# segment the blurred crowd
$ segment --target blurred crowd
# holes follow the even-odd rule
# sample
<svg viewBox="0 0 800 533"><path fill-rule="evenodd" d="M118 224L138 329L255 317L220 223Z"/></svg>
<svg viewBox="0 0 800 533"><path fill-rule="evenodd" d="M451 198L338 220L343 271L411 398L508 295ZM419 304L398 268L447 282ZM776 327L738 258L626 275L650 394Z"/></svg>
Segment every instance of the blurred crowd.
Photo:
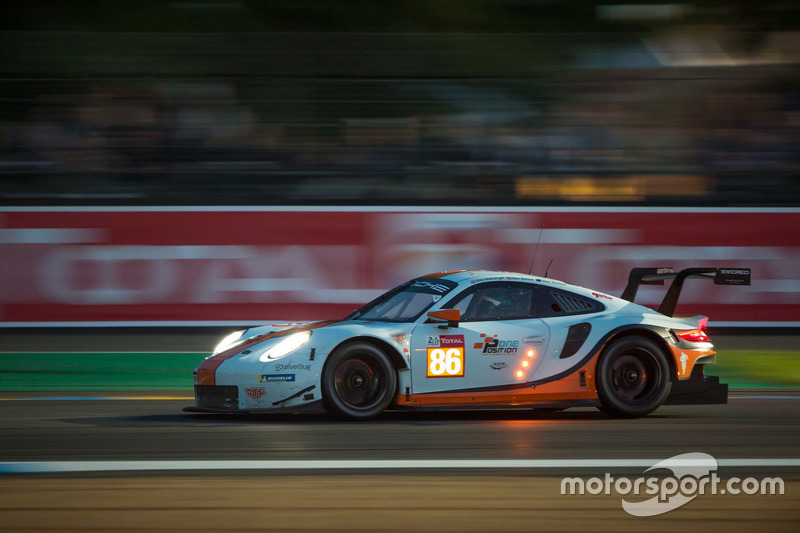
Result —
<svg viewBox="0 0 800 533"><path fill-rule="evenodd" d="M610 80L585 79L557 102L518 109L509 101L496 102L500 111L460 112L378 118L344 118L332 123L271 123L239 97L235 83L101 82L78 95L43 95L32 108L29 120L3 125L2 148L4 194L29 192L31 198L57 192L125 198L175 196L175 202L243 200L248 196L257 202L280 202L369 200L406 202L453 199L494 201L557 200L589 193L571 190L570 182L591 183L597 200L619 199L619 192L605 190L603 183L637 184L645 190L630 190L630 200L648 193L658 196L710 195L719 180L753 179L796 174L800 165L800 92L776 92L761 80L721 80L705 91L692 91L693 79L665 84L657 78ZM473 87L450 84L427 89L468 93ZM684 190L670 192L669 180L683 184ZM703 179L677 180L678 176L699 176ZM647 185L641 177L653 176Z"/></svg>
<svg viewBox="0 0 800 533"><path fill-rule="evenodd" d="M163 74L139 56L137 77L111 73L90 76L6 73L0 85L7 106L0 118L0 195L8 203L63 201L226 204L335 203L482 203L647 202L784 205L800 202L800 149L799 32L782 32L745 57L719 56L719 47L694 42L688 49L639 37L622 46L585 36L562 64L507 77L494 73L452 77L392 75L391 69L371 76L335 77L302 73L260 72L218 77Z"/></svg>

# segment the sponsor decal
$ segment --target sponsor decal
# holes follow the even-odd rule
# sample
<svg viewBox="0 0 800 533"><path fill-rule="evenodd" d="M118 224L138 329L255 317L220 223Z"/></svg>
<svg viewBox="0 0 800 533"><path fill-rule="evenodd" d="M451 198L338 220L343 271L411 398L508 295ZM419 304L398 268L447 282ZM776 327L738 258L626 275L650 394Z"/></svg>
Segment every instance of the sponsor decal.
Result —
<svg viewBox="0 0 800 533"><path fill-rule="evenodd" d="M275 364L275 371L280 372L287 370L294 370L311 371L311 365L295 364Z"/></svg>
<svg viewBox="0 0 800 533"><path fill-rule="evenodd" d="M680 360L681 366L681 375L685 375L686 374L688 358L687 354L685 352L681 352Z"/></svg>
<svg viewBox="0 0 800 533"><path fill-rule="evenodd" d="M508 364L504 362L495 362L490 365L492 369L498 370L501 369L505 368L509 365Z"/></svg>
<svg viewBox="0 0 800 533"><path fill-rule="evenodd" d="M612 300L612 297L601 293L596 292L592 292L592 295L596 298L601 299L605 299Z"/></svg>
<svg viewBox="0 0 800 533"><path fill-rule="evenodd" d="M295 374L266 374L264 375L260 375L258 381L259 383L278 382L295 382Z"/></svg>
<svg viewBox="0 0 800 533"><path fill-rule="evenodd" d="M751 273L751 269L745 268L720 268L715 276L714 280L715 284L734 285L750 285Z"/></svg>
<svg viewBox="0 0 800 533"><path fill-rule="evenodd" d="M430 347L449 347L451 346L455 347L459 346L464 347L465 345L464 335L442 335L440 336L427 336L427 345Z"/></svg>
<svg viewBox="0 0 800 533"><path fill-rule="evenodd" d="M417 281L410 286L416 288L421 288L429 290L433 292L445 293L451 288L446 285L427 281Z"/></svg>
<svg viewBox="0 0 800 533"><path fill-rule="evenodd" d="M504 281L529 281L529 278L520 276L492 276L486 277L477 281L483 283L487 282Z"/></svg>
<svg viewBox="0 0 800 533"><path fill-rule="evenodd" d="M722 269L719 271L723 274L728 275L750 275L751 273L752 272L748 269Z"/></svg>
<svg viewBox="0 0 800 533"><path fill-rule="evenodd" d="M441 335L439 338L441 347L464 347L465 343L464 336L462 335Z"/></svg>
<svg viewBox="0 0 800 533"><path fill-rule="evenodd" d="M480 334L481 341L474 344L473 349L481 350L483 354L490 355L508 355L517 353L519 346L519 340L500 340L497 335Z"/></svg>
<svg viewBox="0 0 800 533"><path fill-rule="evenodd" d="M265 387L254 387L252 388L245 388L246 395L255 401L258 401L265 393Z"/></svg>
<svg viewBox="0 0 800 533"><path fill-rule="evenodd" d="M427 362L427 371L426 376L431 378L450 377L463 377L465 370L464 358L465 342L463 335L441 335L437 337L428 337Z"/></svg>
<svg viewBox="0 0 800 533"><path fill-rule="evenodd" d="M394 333L396 334L391 334L389 335L392 340L397 344L402 346L406 341L408 336L404 333Z"/></svg>

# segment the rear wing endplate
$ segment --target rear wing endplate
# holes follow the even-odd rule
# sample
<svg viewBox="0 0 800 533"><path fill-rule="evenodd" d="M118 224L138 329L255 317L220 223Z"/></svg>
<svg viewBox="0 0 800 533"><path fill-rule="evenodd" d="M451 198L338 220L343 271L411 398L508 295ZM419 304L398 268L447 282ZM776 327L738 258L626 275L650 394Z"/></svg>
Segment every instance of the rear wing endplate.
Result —
<svg viewBox="0 0 800 533"><path fill-rule="evenodd" d="M676 272L671 267L649 268L637 268L632 269L629 275L628 283L621 298L633 303L640 285L663 285L665 280L673 280L662 302L658 308L658 312L668 316L673 316L685 279L712 279L716 285L751 285L751 268L725 268L709 267L689 268Z"/></svg>

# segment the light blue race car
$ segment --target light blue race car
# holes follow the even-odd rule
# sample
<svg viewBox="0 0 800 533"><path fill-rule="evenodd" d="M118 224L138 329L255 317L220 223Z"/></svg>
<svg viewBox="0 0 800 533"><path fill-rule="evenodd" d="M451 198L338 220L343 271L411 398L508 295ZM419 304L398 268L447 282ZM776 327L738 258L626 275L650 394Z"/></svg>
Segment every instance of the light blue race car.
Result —
<svg viewBox="0 0 800 533"><path fill-rule="evenodd" d="M284 412L323 411L349 419L371 419L387 409L463 409L520 407L553 410L575 407L596 407L613 417L644 417L663 404L726 403L728 386L703 373L705 365L715 362L716 353L705 331L706 316L672 316L685 279L709 279L720 285L750 285L750 268L701 268L676 271L668 268L635 268L621 298L551 279L531 275L491 271L451 271L415 278L389 291L341 320L259 326L230 334L194 372L196 405L184 410L196 412ZM673 280L658 311L633 303L639 284L663 284L665 280Z"/></svg>

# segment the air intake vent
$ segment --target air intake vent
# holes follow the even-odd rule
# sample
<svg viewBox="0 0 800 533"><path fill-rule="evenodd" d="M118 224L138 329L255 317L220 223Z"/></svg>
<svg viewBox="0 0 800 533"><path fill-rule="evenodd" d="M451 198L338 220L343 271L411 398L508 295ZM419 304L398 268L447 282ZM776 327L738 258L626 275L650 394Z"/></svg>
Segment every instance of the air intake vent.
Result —
<svg viewBox="0 0 800 533"><path fill-rule="evenodd" d="M567 358L577 353L584 343L588 336L591 330L591 325L588 323L581 323L570 326L566 340L560 356L561 359Z"/></svg>
<svg viewBox="0 0 800 533"><path fill-rule="evenodd" d="M195 390L197 407L222 411L234 411L238 410L238 388L235 386L218 386L196 385Z"/></svg>
<svg viewBox="0 0 800 533"><path fill-rule="evenodd" d="M592 303L580 298L567 294L559 292L550 292L553 298L561 308L562 311L566 313L577 313L591 311L595 309Z"/></svg>

